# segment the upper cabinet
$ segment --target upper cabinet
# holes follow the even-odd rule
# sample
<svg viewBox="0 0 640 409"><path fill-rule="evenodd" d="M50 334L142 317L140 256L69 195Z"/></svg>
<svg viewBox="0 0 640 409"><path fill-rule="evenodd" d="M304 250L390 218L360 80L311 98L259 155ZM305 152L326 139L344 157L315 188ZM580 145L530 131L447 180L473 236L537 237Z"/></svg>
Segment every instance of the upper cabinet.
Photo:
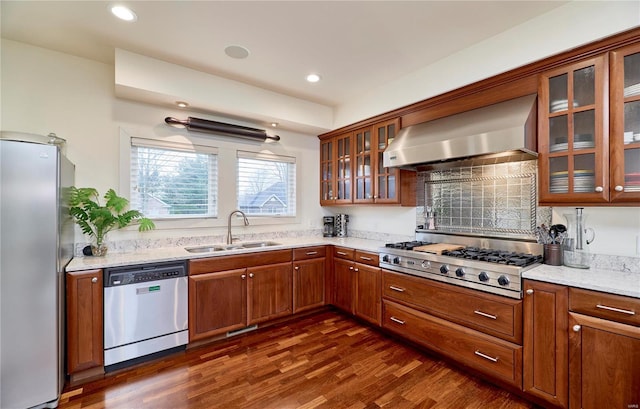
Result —
<svg viewBox="0 0 640 409"><path fill-rule="evenodd" d="M640 44L635 44L611 52L611 67L610 92L611 100L610 123L610 156L611 164L610 187L610 197L612 201L621 202L640 202Z"/></svg>
<svg viewBox="0 0 640 409"><path fill-rule="evenodd" d="M545 205L624 203L640 202L640 45L635 44L586 60L543 72L540 77L539 88L539 143L540 203Z"/></svg>
<svg viewBox="0 0 640 409"><path fill-rule="evenodd" d="M598 203L607 202L609 197L608 178L609 173L608 142L608 98L605 87L607 78L608 67L605 55L541 73L539 87L539 162L540 184L539 198L541 203Z"/></svg>
<svg viewBox="0 0 640 409"><path fill-rule="evenodd" d="M400 127L400 118L390 120L357 129L352 132L331 137L320 141L320 195L320 205L363 204L399 204L405 206L415 206L415 172L383 167L382 154L386 148L393 139Z"/></svg>

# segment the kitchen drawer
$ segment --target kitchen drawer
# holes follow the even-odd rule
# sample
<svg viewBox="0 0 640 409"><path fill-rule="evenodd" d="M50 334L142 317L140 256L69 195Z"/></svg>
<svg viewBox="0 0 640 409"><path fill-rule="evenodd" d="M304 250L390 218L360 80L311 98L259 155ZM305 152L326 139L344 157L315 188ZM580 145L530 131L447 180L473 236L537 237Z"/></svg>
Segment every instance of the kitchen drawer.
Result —
<svg viewBox="0 0 640 409"><path fill-rule="evenodd" d="M383 327L401 336L448 356L457 361L518 388L522 389L522 347L517 345L447 321L384 299Z"/></svg>
<svg viewBox="0 0 640 409"><path fill-rule="evenodd" d="M484 293L409 275L394 273L383 269L383 297L403 303L448 320L518 344L522 344L522 301Z"/></svg>
<svg viewBox="0 0 640 409"><path fill-rule="evenodd" d="M376 253L368 252L360 250L355 250L355 260L356 262L373 266L379 266L379 255Z"/></svg>
<svg viewBox="0 0 640 409"><path fill-rule="evenodd" d="M325 257L326 251L326 246L313 246L315 247L293 248L293 260L296 261L317 258Z"/></svg>
<svg viewBox="0 0 640 409"><path fill-rule="evenodd" d="M593 291L574 288L569 288L569 309L574 312L632 325L636 326L640 326L640 299Z"/></svg>
<svg viewBox="0 0 640 409"><path fill-rule="evenodd" d="M339 258L351 260L354 260L355 256L355 250L353 249L343 247L335 246L334 247L333 253L334 257Z"/></svg>

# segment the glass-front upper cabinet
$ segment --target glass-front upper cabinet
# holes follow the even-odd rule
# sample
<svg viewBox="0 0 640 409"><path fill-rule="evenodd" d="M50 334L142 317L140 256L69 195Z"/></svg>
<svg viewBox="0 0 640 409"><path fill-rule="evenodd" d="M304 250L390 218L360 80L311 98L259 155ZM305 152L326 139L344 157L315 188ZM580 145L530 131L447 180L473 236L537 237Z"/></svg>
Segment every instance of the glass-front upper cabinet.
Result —
<svg viewBox="0 0 640 409"><path fill-rule="evenodd" d="M383 152L395 137L400 127L400 121L398 118L374 125L374 130L373 130L377 153L376 158L376 171L375 190L376 202L381 203L398 203L399 199L398 182L400 177L398 168L388 168L384 167L383 158Z"/></svg>
<svg viewBox="0 0 640 409"><path fill-rule="evenodd" d="M636 44L616 50L611 53L610 91L611 105L611 114L610 158L611 176L610 180L611 192L611 201L628 202L638 202L640 198L640 45Z"/></svg>
<svg viewBox="0 0 640 409"><path fill-rule="evenodd" d="M335 187L334 174L334 139L329 139L320 142L320 200L321 204L331 204L333 201Z"/></svg>
<svg viewBox="0 0 640 409"><path fill-rule="evenodd" d="M365 203L374 201L373 184L373 163L375 159L374 152L375 147L373 144L371 127L367 127L354 131L355 145L355 158L354 181L355 186L354 199L354 203Z"/></svg>
<svg viewBox="0 0 640 409"><path fill-rule="evenodd" d="M540 115L538 137L540 188L540 203L576 203L591 202L595 203L608 201L608 134L607 123L608 96L605 91L605 83L607 68L605 55L541 73L539 87L539 110Z"/></svg>

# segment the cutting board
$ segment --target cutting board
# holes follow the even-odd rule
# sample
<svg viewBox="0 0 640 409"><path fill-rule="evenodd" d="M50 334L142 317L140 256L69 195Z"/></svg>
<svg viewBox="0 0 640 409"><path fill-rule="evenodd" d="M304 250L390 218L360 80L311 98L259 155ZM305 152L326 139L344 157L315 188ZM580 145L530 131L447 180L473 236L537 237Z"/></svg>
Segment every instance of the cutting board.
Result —
<svg viewBox="0 0 640 409"><path fill-rule="evenodd" d="M444 243L436 243L415 247L412 250L441 255L444 250L450 251L460 249L466 247L461 245Z"/></svg>

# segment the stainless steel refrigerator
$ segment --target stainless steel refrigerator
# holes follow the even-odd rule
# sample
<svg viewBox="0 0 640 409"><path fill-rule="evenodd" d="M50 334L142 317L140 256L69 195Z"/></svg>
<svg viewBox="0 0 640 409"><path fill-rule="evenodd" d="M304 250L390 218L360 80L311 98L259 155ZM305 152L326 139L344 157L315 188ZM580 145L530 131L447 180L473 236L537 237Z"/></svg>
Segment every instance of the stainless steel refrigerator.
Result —
<svg viewBox="0 0 640 409"><path fill-rule="evenodd" d="M56 407L65 379L64 353L65 347L64 338L64 269L73 255L74 228L63 199L68 188L74 181L74 165L62 155L60 145L19 141L7 139L38 140L38 136L2 132L0 141L0 405L2 409L37 407Z"/></svg>

